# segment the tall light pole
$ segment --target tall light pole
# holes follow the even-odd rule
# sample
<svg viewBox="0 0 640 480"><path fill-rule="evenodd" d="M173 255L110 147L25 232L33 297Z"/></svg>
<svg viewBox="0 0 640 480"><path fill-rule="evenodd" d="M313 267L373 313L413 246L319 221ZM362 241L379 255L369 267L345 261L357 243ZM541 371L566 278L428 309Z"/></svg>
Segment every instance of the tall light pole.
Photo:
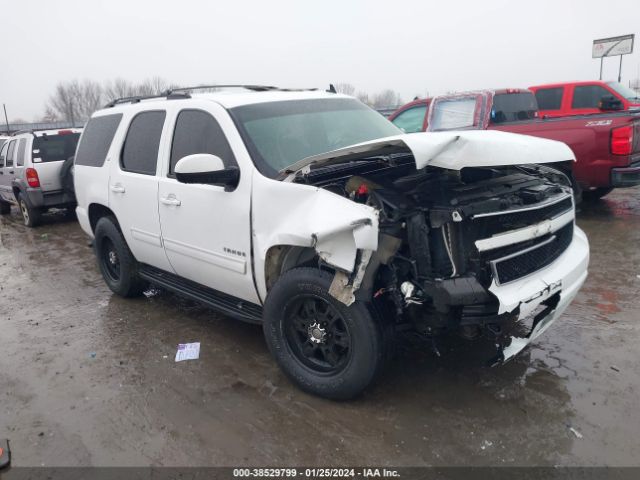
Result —
<svg viewBox="0 0 640 480"><path fill-rule="evenodd" d="M6 106L3 102L3 107L5 119L7 130L7 134L11 133L10 132L10 128L9 124L8 119L6 108Z"/></svg>

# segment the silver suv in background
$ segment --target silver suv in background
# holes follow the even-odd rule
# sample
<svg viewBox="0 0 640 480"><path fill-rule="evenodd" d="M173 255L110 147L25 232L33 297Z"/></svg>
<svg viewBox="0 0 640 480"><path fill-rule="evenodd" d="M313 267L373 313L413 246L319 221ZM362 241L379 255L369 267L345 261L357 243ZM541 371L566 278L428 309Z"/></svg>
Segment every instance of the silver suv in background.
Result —
<svg viewBox="0 0 640 480"><path fill-rule="evenodd" d="M0 149L0 214L9 214L12 203L20 208L26 226L33 227L40 223L41 214L50 208L66 208L72 213L76 203L73 187L73 167L72 160L82 129L77 128L72 129L32 131L18 133L6 139Z"/></svg>

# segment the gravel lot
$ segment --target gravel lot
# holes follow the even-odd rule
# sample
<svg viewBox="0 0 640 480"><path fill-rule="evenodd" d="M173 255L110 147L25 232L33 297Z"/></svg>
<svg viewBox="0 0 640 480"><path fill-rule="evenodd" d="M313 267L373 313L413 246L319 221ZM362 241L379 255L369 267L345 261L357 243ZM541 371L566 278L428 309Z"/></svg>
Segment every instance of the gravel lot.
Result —
<svg viewBox="0 0 640 480"><path fill-rule="evenodd" d="M438 359L425 345L404 347L375 387L359 399L345 403L330 402L301 393L284 378L269 355L259 327L243 324L163 291L155 297L126 300L113 296L101 279L86 237L75 222L66 220L62 214L49 216L45 225L31 231L23 227L17 211L0 219L0 438L10 438L14 466L93 465L197 465L398 465L639 465L640 457L638 400L640 392L640 364L638 357L640 334L640 189L617 190L599 203L582 209L578 222L591 239L592 259L588 281L566 314L518 358L503 367L480 367L477 353L459 344ZM201 341L200 360L174 363L176 343Z"/></svg>

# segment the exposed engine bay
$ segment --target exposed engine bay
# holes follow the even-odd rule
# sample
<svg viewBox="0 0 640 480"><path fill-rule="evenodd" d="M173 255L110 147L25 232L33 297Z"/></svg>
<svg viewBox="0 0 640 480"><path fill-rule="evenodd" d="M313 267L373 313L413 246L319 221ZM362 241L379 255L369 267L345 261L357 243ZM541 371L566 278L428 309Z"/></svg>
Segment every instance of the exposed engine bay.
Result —
<svg viewBox="0 0 640 480"><path fill-rule="evenodd" d="M519 315L518 309L501 312L496 298L490 291L491 285L505 285L528 276L549 265L569 247L573 238L574 212L570 183L564 174L552 167L534 164L518 166L469 167L458 170L449 170L437 167L417 168L412 154L399 153L310 168L297 173L292 182L316 186L376 209L379 213L379 232L378 249L372 255L355 296L360 300L377 302L394 311L398 323L409 325L420 333L430 337L452 330L470 339L489 334L499 344L511 334L510 330ZM546 299L532 318L531 330L559 302L559 293Z"/></svg>

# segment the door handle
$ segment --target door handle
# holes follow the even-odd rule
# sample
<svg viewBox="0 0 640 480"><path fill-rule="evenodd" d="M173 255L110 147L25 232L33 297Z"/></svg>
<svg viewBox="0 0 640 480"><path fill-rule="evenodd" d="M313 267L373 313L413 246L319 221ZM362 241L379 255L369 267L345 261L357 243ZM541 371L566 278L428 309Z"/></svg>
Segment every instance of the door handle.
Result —
<svg viewBox="0 0 640 480"><path fill-rule="evenodd" d="M14 174L14 172L12 169L10 172L9 170L9 174Z"/></svg>
<svg viewBox="0 0 640 480"><path fill-rule="evenodd" d="M122 185L118 184L116 184L110 186L111 191L115 193L125 193L125 189Z"/></svg>
<svg viewBox="0 0 640 480"><path fill-rule="evenodd" d="M181 205L181 201L171 194L172 195L170 195L166 197L160 197L160 202L164 204L164 205L173 206L179 206Z"/></svg>

